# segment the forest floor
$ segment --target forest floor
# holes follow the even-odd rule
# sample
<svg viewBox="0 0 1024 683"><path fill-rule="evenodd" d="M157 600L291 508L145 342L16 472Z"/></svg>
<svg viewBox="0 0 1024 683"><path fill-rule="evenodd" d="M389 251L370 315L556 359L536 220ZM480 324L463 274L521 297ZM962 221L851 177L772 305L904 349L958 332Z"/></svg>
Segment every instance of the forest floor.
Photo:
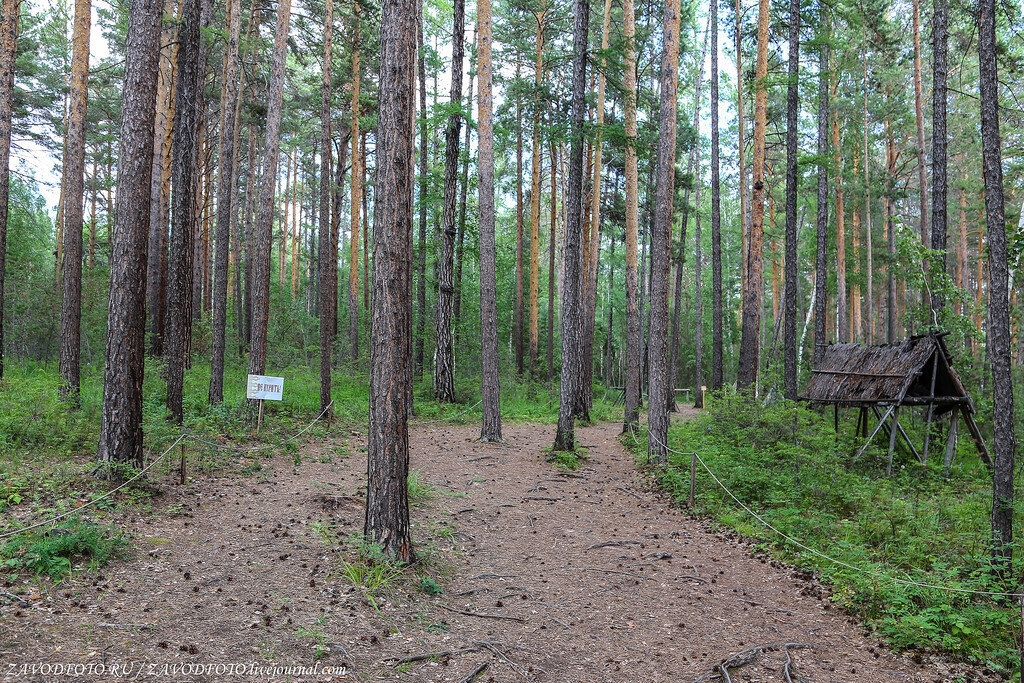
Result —
<svg viewBox="0 0 1024 683"><path fill-rule="evenodd" d="M84 675L78 680L111 680L115 664L125 673L162 674L176 680L230 680L223 672L193 666L238 663L248 674L232 678L266 680L252 666L331 666L347 680L461 681L484 664L477 681L706 681L718 663L739 653L747 663L729 671L735 681L786 681L786 661L793 681L951 681L965 673L930 656L894 654L831 604L825 588L801 572L775 562L736 535L689 516L652 488L618 439L618 424L599 424L577 430L588 457L579 470L565 473L544 459L555 427L506 423L503 444L478 443L478 427L420 423L411 427L412 469L418 473L418 501L412 509L413 531L422 564L384 582L374 597L349 535L362 530L365 487L365 433L348 429L263 460L258 470L247 459L176 486L167 475L151 511L119 520L134 539L129 555L97 571L76 572L63 585L43 584L26 596L30 607L0 599L0 680L56 680L58 676L26 673L25 664L88 663L105 666L106 676ZM280 674L278 680L335 680L322 672L314 676Z"/></svg>

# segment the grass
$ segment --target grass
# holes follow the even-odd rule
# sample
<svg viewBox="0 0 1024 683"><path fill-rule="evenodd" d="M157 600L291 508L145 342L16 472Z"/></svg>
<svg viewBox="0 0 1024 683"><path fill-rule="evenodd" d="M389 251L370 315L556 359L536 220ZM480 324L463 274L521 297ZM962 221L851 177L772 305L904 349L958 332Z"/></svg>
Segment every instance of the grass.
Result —
<svg viewBox="0 0 1024 683"><path fill-rule="evenodd" d="M987 469L976 459L970 439L962 439L956 465L948 477L943 476L941 454L925 467L902 455L892 478L885 477L885 453L874 446L857 462L850 458L855 449L852 424L843 424L838 438L828 419L802 406L784 402L768 407L733 396L716 399L700 417L674 425L670 432L670 447L683 452L695 451L738 498L776 527L809 546L849 564L885 576L976 591L1015 591L1017 583L995 579L989 553L991 482ZM839 566L787 543L739 508L698 465L696 511L758 540L784 560L813 570L834 586L832 601L861 617L895 647L943 651L962 660L1015 674L1020 626L1020 608L1001 605L989 598L901 584ZM680 503L685 502L689 488L690 455L670 454L669 466L653 474ZM1018 538L1014 550L1018 560L1010 575L1018 578L1024 565L1024 546ZM646 454L646 437L633 444L639 459ZM1017 507L1016 524L1024 523L1024 508Z"/></svg>
<svg viewBox="0 0 1024 683"><path fill-rule="evenodd" d="M588 460L586 449L582 447L577 447L575 451L564 451L546 450L547 453L546 460L554 465L563 471L574 471L579 469Z"/></svg>

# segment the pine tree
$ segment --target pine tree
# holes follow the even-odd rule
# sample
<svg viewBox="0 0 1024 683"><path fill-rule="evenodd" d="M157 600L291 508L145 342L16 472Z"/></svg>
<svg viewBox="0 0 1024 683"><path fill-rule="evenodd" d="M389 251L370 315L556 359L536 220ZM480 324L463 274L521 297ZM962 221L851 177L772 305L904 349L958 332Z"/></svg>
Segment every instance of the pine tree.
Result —
<svg viewBox="0 0 1024 683"><path fill-rule="evenodd" d="M636 111L637 101L635 16L633 0L623 0L623 24L625 47L624 66L625 182L625 186L626 312L626 363L623 432L629 430L637 423L640 398L642 340L641 335L638 253L638 218L637 119Z"/></svg>
<svg viewBox="0 0 1024 683"><path fill-rule="evenodd" d="M128 8L128 27L123 95L119 133L116 204L111 234L111 270L101 424L98 457L103 462L126 463L141 468L144 459L142 426L143 384L145 361L147 255L150 225L150 187L153 168L154 133L159 57L161 0L130 0Z"/></svg>
<svg viewBox="0 0 1024 683"><path fill-rule="evenodd" d="M15 64L21 0L4 0L0 8L0 79L0 382L4 378L4 325L5 271L8 215L10 148L12 125L12 112Z"/></svg>

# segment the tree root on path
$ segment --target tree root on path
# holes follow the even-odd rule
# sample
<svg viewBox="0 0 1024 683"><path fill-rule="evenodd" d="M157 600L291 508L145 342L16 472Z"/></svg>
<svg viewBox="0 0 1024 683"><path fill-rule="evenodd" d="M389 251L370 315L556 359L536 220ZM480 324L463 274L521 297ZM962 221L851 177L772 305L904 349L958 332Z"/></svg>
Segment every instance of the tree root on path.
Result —
<svg viewBox="0 0 1024 683"><path fill-rule="evenodd" d="M393 659L387 661L393 666L399 666L404 664L443 658L444 657L479 651L480 647L471 647L457 650L450 650L417 654L398 659Z"/></svg>
<svg viewBox="0 0 1024 683"><path fill-rule="evenodd" d="M519 617L500 615L490 614L460 610L443 605L437 604L436 606L451 612L467 616L520 622L524 622L525 620Z"/></svg>
<svg viewBox="0 0 1024 683"><path fill-rule="evenodd" d="M460 683L469 683L486 669L489 663L487 662L483 662L465 677L461 679Z"/></svg>
<svg viewBox="0 0 1024 683"><path fill-rule="evenodd" d="M796 667L790 654L790 649L800 649L804 648L813 649L814 645L803 643L790 642L753 647L731 655L697 678L693 683L702 683L713 680L720 680L726 683L731 683L731 679L727 670L743 667L755 661L760 654L773 651L784 650L786 654L786 661L782 671L787 682L792 683L791 673Z"/></svg>

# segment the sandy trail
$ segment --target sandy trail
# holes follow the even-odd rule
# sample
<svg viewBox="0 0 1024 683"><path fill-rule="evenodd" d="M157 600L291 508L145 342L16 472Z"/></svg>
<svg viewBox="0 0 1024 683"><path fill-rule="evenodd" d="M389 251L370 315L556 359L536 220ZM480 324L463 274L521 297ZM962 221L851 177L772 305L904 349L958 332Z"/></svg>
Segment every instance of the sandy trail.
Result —
<svg viewBox="0 0 1024 683"><path fill-rule="evenodd" d="M505 444L479 444L478 427L426 424L412 427L412 468L439 493L413 508L414 530L428 573L439 578L444 594L428 595L411 569L394 589L370 602L339 574L340 563L355 556L334 541L361 529L365 468L365 434L347 429L325 442L314 438L295 453L279 453L256 470L241 460L236 467L192 478L185 487L163 483L156 513L121 520L137 541L129 558L96 572L78 572L66 584L33 590L30 609L0 600L0 677L4 680L57 680L54 676L26 673L23 665L64 662L106 667L106 676L83 676L77 680L112 680L111 666L155 665L157 672L179 672L174 680L268 680L250 667L321 666L316 676L292 675L291 680L333 680L323 667L345 667L348 680L459 681L486 662L478 681L694 681L728 656L759 646L776 646L731 673L736 681L783 681L787 642L808 646L789 649L793 681L940 681L954 678L951 668L891 653L823 599L821 588L789 568L757 555L752 547L683 513L647 487L617 438L618 424L580 428L579 437L590 458L579 472L563 473L544 460L542 450L553 442L554 426L505 425ZM237 662L250 674L228 677L193 666ZM387 660L438 652L454 654L395 667Z"/></svg>

